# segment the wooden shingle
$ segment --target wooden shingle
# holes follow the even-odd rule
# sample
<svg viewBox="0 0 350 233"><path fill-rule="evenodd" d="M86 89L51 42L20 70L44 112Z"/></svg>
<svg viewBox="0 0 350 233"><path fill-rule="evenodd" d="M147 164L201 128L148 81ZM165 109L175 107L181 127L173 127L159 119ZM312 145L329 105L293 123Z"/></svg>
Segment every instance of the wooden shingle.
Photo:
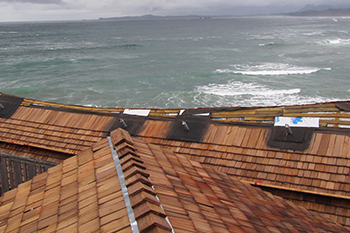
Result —
<svg viewBox="0 0 350 233"><path fill-rule="evenodd" d="M350 138L348 129L337 128L341 122L334 123L337 118L350 118L350 114L340 111L335 103L316 104L312 105L259 108L194 109L186 112L186 119L197 113L209 112L203 134L195 141L179 141L168 138L173 122L182 116L168 116L167 113L176 114L181 110L160 111L152 109L150 116L142 119L142 124L134 132L133 137L123 129L110 132L123 109L105 109L65 105L25 99L9 118L0 117L0 151L38 159L63 163L0 197L0 230L45 231L63 231L92 229L103 231L129 231L130 226L125 215L125 205L114 163L106 136L110 134L121 163L131 201L142 230L154 232L171 230L171 226L180 231L237 231L314 231L337 228L327 217L350 228L350 215L348 199L350 183L348 176L350 171L349 146ZM315 130L308 149L302 151L271 148L266 145L273 126L274 116L301 117L319 117L321 128ZM309 209L310 213L290 203L261 191L266 190Z"/></svg>

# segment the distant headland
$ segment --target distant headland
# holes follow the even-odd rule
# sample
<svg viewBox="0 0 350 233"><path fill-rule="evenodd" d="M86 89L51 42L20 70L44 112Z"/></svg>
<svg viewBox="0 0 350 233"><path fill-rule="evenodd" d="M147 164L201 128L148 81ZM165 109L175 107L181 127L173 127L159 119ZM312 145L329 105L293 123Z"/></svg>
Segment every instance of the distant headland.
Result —
<svg viewBox="0 0 350 233"><path fill-rule="evenodd" d="M322 17L333 17L350 16L350 5L344 6L339 6L339 7L327 5L315 5L309 4L296 11L284 13L264 14L261 15L275 15L296 16ZM207 19L227 17L248 16L250 15L227 15L205 16L201 15L167 16L160 16L149 14L139 16L134 16L112 17L102 17L97 20L104 21L126 21L149 20L166 20L187 19Z"/></svg>
<svg viewBox="0 0 350 233"><path fill-rule="evenodd" d="M103 20L107 21L108 20L126 21L139 20L155 20L174 19L209 19L212 17L208 16L189 15L181 16L156 16L151 14L147 14L147 15L138 16L134 16L116 17L100 18L97 20Z"/></svg>
<svg viewBox="0 0 350 233"><path fill-rule="evenodd" d="M333 8L328 8L330 9L322 10L309 10L298 12L300 11L286 14L284 15L295 16L307 16L324 17L335 17L346 16L350 16L350 8L341 8L337 9Z"/></svg>
<svg viewBox="0 0 350 233"><path fill-rule="evenodd" d="M350 5L339 6L323 5L317 5L309 4L307 5L295 12L293 12L285 14L285 15L294 16L306 16L325 17L333 17L346 16L350 16Z"/></svg>

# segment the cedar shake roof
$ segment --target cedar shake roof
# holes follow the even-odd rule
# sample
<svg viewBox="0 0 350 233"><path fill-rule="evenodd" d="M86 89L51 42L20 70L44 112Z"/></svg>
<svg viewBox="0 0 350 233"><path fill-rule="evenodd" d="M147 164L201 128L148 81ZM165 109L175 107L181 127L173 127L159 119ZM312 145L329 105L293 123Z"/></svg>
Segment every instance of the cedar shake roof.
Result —
<svg viewBox="0 0 350 233"><path fill-rule="evenodd" d="M345 228L318 214L309 212L305 209L283 199L208 167L203 166L198 162L189 160L187 156L175 153L137 138L133 139L126 131L119 129L111 132L111 141L119 159L123 171L133 213L140 232L210 232L348 232ZM112 152L107 139L103 139L90 148L83 151L25 183L20 184L17 188L5 193L0 199L0 232L34 232L76 232L131 232L131 227Z"/></svg>
<svg viewBox="0 0 350 233"><path fill-rule="evenodd" d="M348 196L350 193L350 181L348 176L350 169L350 139L349 135L315 132L308 149L304 152L288 150L278 150L273 148L269 148L266 144L266 138L268 138L271 129L251 126L235 126L215 124L210 125L204 137L202 142L183 142L164 139L156 133L151 134L149 128L157 127L158 123L150 121L146 123L148 127L139 134L148 142L161 145L176 152L176 153L189 155L191 160L199 161L202 164L207 165L217 170L251 182L258 182L262 179L264 183L269 183L274 185L314 192L326 193L332 195Z"/></svg>
<svg viewBox="0 0 350 233"><path fill-rule="evenodd" d="M158 145L173 151L177 154L182 154L206 167L209 167L241 180L254 184L256 183L272 193L283 197L312 211L319 212L344 225L350 226L350 178L349 174L350 168L350 137L342 129L338 132L315 132L309 146L306 151L280 150L268 147L266 142L272 129L258 126L246 126L219 124L211 124L200 143L196 142L176 141L165 139L157 132L150 130L157 127L158 123L149 121L145 130L140 133L147 142Z"/></svg>
<svg viewBox="0 0 350 233"><path fill-rule="evenodd" d="M0 138L4 142L21 145L25 145L70 154L76 154L76 152L83 150L87 148L102 138L106 135L106 127L114 118L109 116L105 116L85 114L60 111L49 109L39 108L33 107L31 108L20 106L14 114L9 118L1 118L0 125Z"/></svg>
<svg viewBox="0 0 350 233"><path fill-rule="evenodd" d="M27 99L0 93L0 119L0 179L3 185L0 194L8 190L11 194L19 184L47 170L47 163L63 163L90 150L95 156L94 148L102 146L110 158L111 152L107 150L107 137L118 128L123 128L128 132L115 142L127 138L129 150L136 149L138 156L133 156L133 160L140 160L138 165L131 163L129 173L147 171L139 182L141 189L147 184L156 187L158 182L167 182L158 188L174 187L174 191L168 190L166 198L175 202L173 195L185 198L180 209L175 206L169 207L178 221L183 220L188 211L204 211L196 220L201 221L206 212L202 207L214 207L201 202L207 191L204 187L210 186L212 190L223 189L219 184L223 181L232 183L231 191L223 191L229 200L237 200L228 194L242 188L252 190L268 196L286 203L287 200L308 210L308 214L325 217L350 229L350 157L349 153L350 139L350 102L339 102L294 106L259 107L243 108L238 107L187 109L148 109L148 115L131 115L123 108L101 108L67 105ZM302 118L319 118L319 127L305 128L291 127L292 134L284 127L273 126L276 117ZM182 177L182 171L168 169L162 161L170 161L171 165L182 164L189 175ZM208 223L215 232L216 225L226 224L224 212L217 211L212 216L219 216L214 222L215 227ZM186 163L195 168L200 177L193 179L195 172L188 172ZM148 194L154 194L150 188L139 197L154 200ZM152 165L159 154L164 154L163 159ZM167 215L158 213L157 216L172 216L161 203ZM29 158L28 162L18 163L21 157ZM199 226L194 219L190 218L189 223ZM256 223L248 217L248 222L255 227ZM28 163L35 161L35 171ZM239 222L238 226L246 231L242 226L243 222ZM225 200L215 192L220 201ZM214 181L218 187L209 185ZM199 172L197 165L204 169ZM149 177L152 181L148 181L143 177ZM197 192L192 192L193 187ZM168 178L174 174L178 175Z"/></svg>

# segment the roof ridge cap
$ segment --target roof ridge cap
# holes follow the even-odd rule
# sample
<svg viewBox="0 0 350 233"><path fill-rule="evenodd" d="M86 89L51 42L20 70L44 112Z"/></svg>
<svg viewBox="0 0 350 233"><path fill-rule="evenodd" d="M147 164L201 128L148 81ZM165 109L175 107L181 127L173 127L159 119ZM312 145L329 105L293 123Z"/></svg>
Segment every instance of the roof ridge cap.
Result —
<svg viewBox="0 0 350 233"><path fill-rule="evenodd" d="M154 190L152 181L148 178L150 174L147 169L143 164L144 163L134 146L134 142L128 132L123 129L119 128L113 131L112 131L110 136L114 147L121 164L121 169L124 174L126 187L127 187L131 206L134 211L136 220L140 232L148 231L152 229L157 229L163 231L171 232L172 228L169 224L166 214Z"/></svg>
<svg viewBox="0 0 350 233"><path fill-rule="evenodd" d="M111 132L110 135L111 138L114 146L116 147L124 142L131 145L132 147L134 144L134 142L130 135L126 130L119 128L117 128L117 129Z"/></svg>

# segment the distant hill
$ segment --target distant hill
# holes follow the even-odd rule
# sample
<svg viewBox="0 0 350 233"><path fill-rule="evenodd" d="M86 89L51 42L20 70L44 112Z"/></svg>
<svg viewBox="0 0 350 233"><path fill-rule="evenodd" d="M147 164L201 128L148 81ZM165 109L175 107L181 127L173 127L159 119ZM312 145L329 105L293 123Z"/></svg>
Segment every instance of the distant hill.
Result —
<svg viewBox="0 0 350 233"><path fill-rule="evenodd" d="M321 5L307 4L307 5L300 9L301 10L295 11L298 12L315 11L322 11L327 10L333 8L335 8L329 5Z"/></svg>
<svg viewBox="0 0 350 233"><path fill-rule="evenodd" d="M155 20L174 19L208 19L212 17L206 16L189 15L185 16L157 16L149 14L147 15L139 16L135 16L117 17L103 18L99 18L99 20L110 21L124 21L141 20Z"/></svg>
<svg viewBox="0 0 350 233"><path fill-rule="evenodd" d="M289 13L286 15L297 16L331 16L329 17L336 16L350 16L350 5L339 6L323 5L318 5L308 4L299 10L295 12Z"/></svg>
<svg viewBox="0 0 350 233"><path fill-rule="evenodd" d="M287 15L294 16L317 16L321 17L324 16L324 17L328 16L333 17L338 16L350 16L350 8L342 8L338 9L330 8L331 9L321 10L308 10L299 12L295 12L287 14Z"/></svg>

